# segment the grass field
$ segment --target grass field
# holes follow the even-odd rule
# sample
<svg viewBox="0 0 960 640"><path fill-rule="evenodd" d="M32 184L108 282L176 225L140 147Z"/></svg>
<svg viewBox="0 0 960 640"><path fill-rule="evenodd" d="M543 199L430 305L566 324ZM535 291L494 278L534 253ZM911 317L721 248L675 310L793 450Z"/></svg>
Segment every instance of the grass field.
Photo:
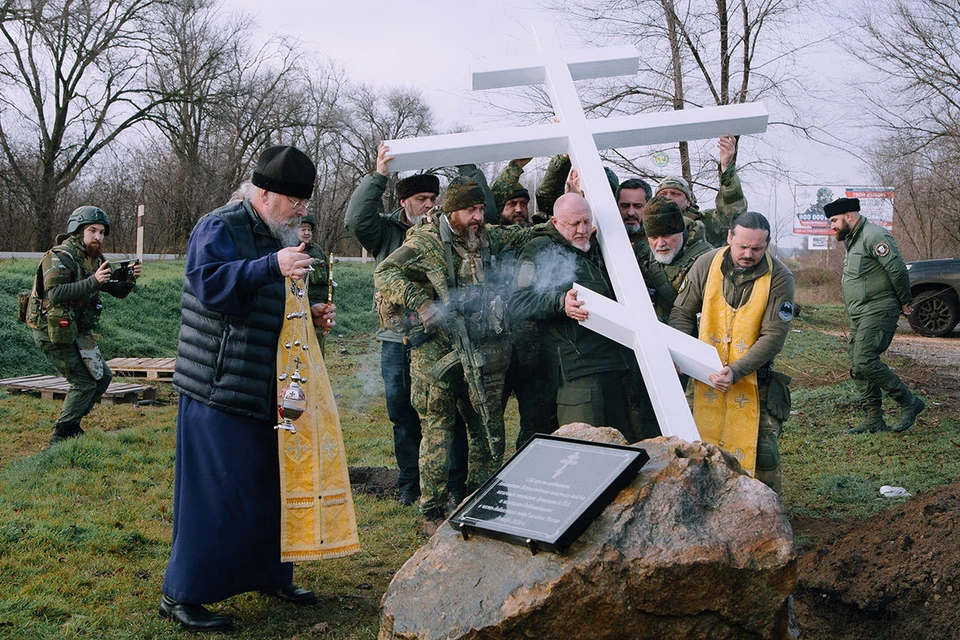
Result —
<svg viewBox="0 0 960 640"><path fill-rule="evenodd" d="M85 421L86 437L45 448L60 403L22 395L0 395L0 634L0 638L162 638L188 636L155 614L170 544L176 400L167 383L160 383L157 404L98 406ZM923 387L931 407L910 433L849 436L842 431L855 421L852 386L846 374L843 312L838 304L805 305L777 366L793 377L794 416L787 422L781 444L784 462L784 505L788 514L822 518L861 518L891 506L877 496L882 484L902 486L915 494L960 476L960 410L955 399L939 393L927 370L906 359L888 359L914 387ZM295 638L371 639L377 636L379 600L394 573L422 542L418 512L386 499L355 495L363 552L343 559L303 564L296 569L295 582L318 592L320 606L301 610L249 593L213 607L235 617L237 638ZM328 367L338 401L347 453L352 466L392 466L392 436L386 416L370 307L372 266L352 263L336 266L338 323L326 346ZM175 353L182 262L148 264L138 290L125 301L105 300L102 348L106 357L171 356ZM0 377L50 371L25 327L14 322L15 291L28 288L34 263L0 260ZM508 428L515 433L516 413L508 412Z"/></svg>

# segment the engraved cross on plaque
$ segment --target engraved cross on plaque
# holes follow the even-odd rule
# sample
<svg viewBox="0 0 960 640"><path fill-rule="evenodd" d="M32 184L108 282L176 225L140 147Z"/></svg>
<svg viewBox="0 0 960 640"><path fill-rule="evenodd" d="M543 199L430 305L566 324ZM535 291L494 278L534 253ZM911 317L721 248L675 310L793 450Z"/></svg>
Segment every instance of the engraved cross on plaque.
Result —
<svg viewBox="0 0 960 640"><path fill-rule="evenodd" d="M386 141L391 156L390 171L396 171L568 153L579 172L581 184L594 212L598 238L617 300L611 300L578 285L574 285L590 316L583 324L634 351L663 435L674 435L690 442L700 438L678 377L672 374L674 363L691 376L709 384L708 376L722 368L715 348L658 322L601 163L598 150L718 137L728 133L736 135L765 132L768 114L761 104L746 104L586 120L573 80L636 74L638 59L634 46L625 46L564 53L551 24L537 24L534 29L540 52L536 55L506 64L492 64L473 73L474 90L544 83L559 122L543 125Z"/></svg>

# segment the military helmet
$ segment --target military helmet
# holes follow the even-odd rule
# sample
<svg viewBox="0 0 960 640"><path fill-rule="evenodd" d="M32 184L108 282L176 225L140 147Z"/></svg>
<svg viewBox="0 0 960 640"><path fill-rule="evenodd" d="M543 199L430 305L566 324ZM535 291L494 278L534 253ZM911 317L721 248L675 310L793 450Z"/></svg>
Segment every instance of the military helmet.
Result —
<svg viewBox="0 0 960 640"><path fill-rule="evenodd" d="M106 213L101 208L87 205L79 207L72 212L68 218L67 227L67 234L72 235L78 232L87 225L100 223L104 225L104 235L109 235L110 229L110 221Z"/></svg>
<svg viewBox="0 0 960 640"><path fill-rule="evenodd" d="M308 224L315 231L317 226L316 219L312 214L305 215L300 221L300 225L304 224Z"/></svg>

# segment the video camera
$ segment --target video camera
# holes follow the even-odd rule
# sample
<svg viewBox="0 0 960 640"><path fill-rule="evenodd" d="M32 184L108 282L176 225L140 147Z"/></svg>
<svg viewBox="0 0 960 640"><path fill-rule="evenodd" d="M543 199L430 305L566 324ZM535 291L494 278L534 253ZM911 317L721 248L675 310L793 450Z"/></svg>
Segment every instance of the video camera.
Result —
<svg viewBox="0 0 960 640"><path fill-rule="evenodd" d="M112 269L110 280L120 282L126 282L133 278L135 265L139 263L139 259L119 261Z"/></svg>

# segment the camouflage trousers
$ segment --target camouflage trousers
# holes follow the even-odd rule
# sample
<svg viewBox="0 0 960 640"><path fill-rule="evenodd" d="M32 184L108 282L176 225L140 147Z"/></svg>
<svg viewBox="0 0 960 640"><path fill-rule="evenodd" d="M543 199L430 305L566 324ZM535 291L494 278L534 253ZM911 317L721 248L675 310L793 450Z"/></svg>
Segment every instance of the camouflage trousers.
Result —
<svg viewBox="0 0 960 640"><path fill-rule="evenodd" d="M60 375L64 376L70 384L64 402L58 422L64 424L78 422L88 413L106 390L112 379L112 373L105 363L102 379L98 380L94 379L81 357L77 343L63 344L56 344L50 341L46 330L34 330L34 341Z"/></svg>
<svg viewBox="0 0 960 640"><path fill-rule="evenodd" d="M760 401L760 409L758 439L756 453L755 477L776 492L779 497L782 493L782 466L778 443L782 428L782 422L770 413L767 404L768 386L762 383L758 390Z"/></svg>
<svg viewBox="0 0 960 640"><path fill-rule="evenodd" d="M458 411L466 424L468 443L468 492L474 491L488 479L503 463L505 431L501 401L504 376L509 357L504 362L494 361L491 371L484 368L485 395L488 400L489 418L485 424L471 401L469 391L461 366L456 366L440 376L435 375L434 365L449 351L441 340L431 340L411 350L411 403L420 416L422 433L419 458L421 495L420 508L424 514L437 509L446 511L448 501L447 482L454 427Z"/></svg>

